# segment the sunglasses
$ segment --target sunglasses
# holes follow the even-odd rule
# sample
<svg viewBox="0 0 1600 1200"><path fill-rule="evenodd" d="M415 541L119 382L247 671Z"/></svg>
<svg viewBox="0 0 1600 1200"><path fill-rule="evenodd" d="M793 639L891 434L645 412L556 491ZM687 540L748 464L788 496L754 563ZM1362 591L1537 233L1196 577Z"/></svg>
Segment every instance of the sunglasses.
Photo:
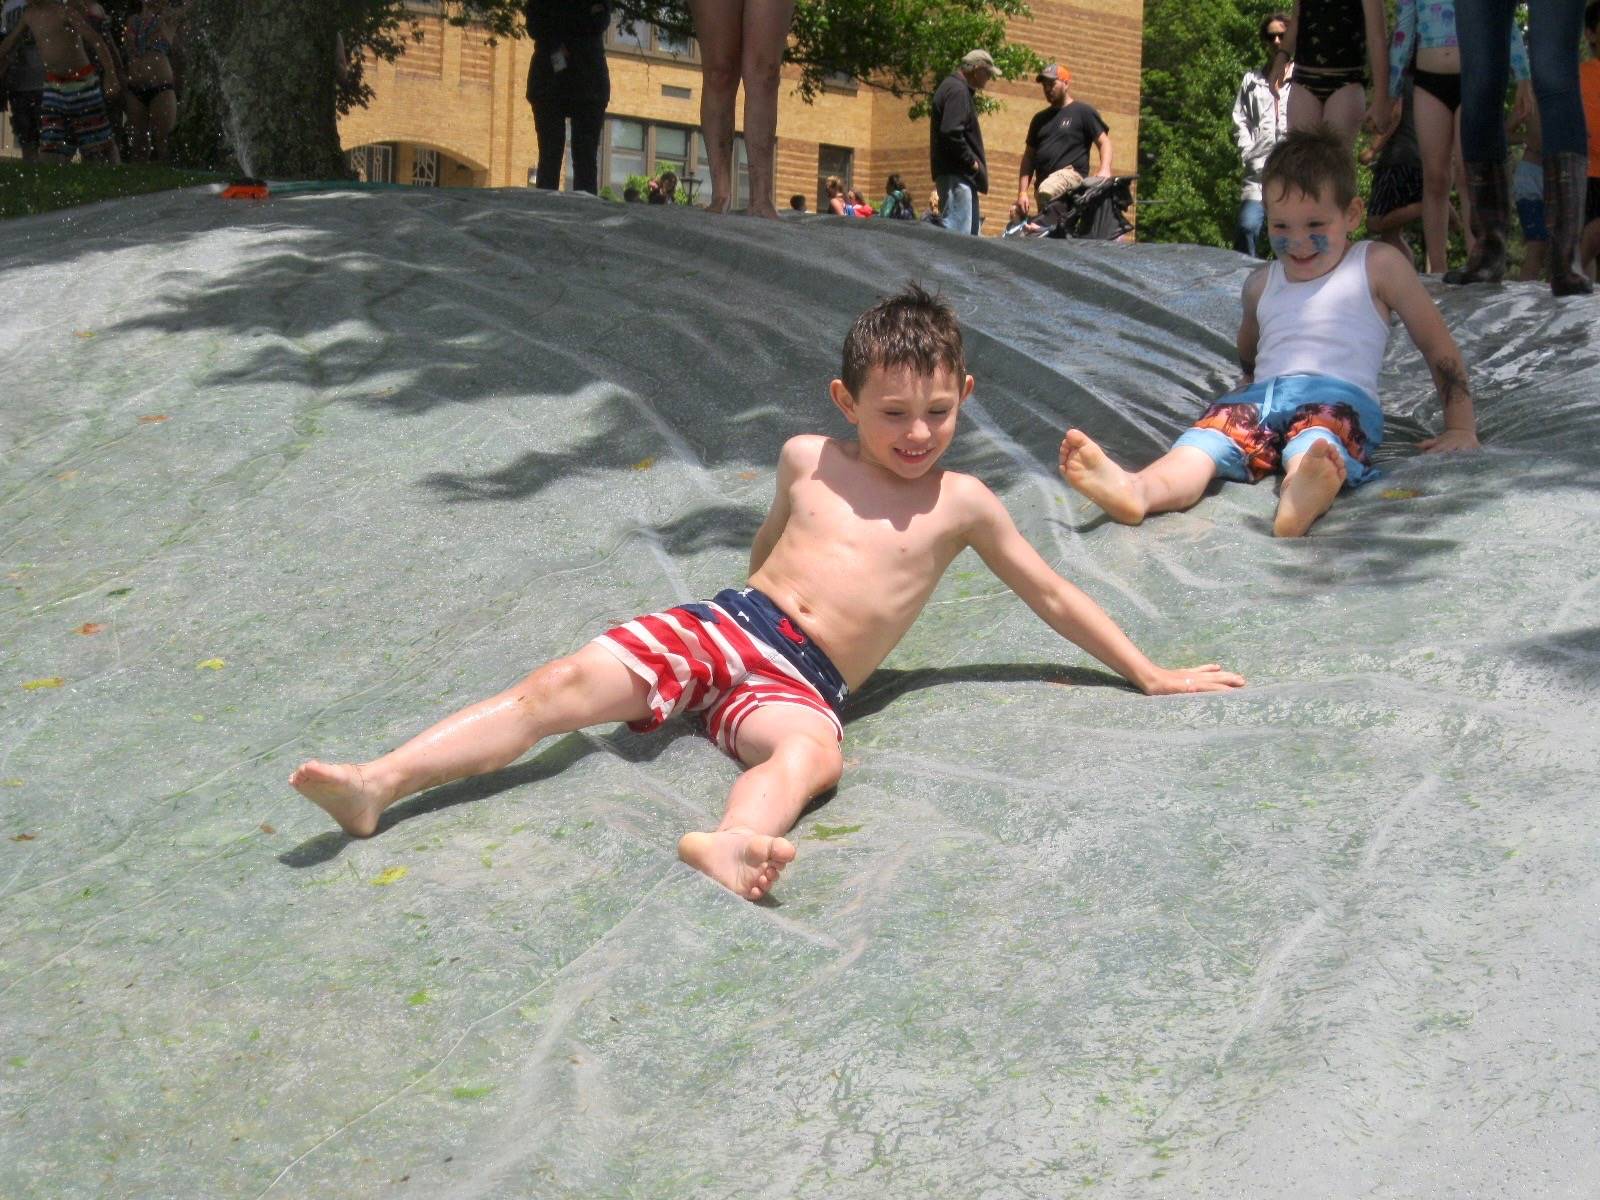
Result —
<svg viewBox="0 0 1600 1200"><path fill-rule="evenodd" d="M1269 32L1262 35L1262 41L1275 42L1282 41L1286 36L1286 32Z"/></svg>

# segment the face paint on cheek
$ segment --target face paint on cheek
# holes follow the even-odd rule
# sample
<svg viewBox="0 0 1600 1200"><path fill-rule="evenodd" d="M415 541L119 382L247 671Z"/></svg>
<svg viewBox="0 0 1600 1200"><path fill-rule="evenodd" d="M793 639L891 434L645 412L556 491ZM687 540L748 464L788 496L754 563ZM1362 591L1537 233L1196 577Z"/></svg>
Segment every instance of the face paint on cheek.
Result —
<svg viewBox="0 0 1600 1200"><path fill-rule="evenodd" d="M1328 235L1314 233L1309 235L1311 244L1316 254L1320 255L1325 254L1329 251L1331 242Z"/></svg>
<svg viewBox="0 0 1600 1200"><path fill-rule="evenodd" d="M1281 259L1288 256L1291 246L1291 239L1279 236L1270 236L1269 241L1275 255Z"/></svg>

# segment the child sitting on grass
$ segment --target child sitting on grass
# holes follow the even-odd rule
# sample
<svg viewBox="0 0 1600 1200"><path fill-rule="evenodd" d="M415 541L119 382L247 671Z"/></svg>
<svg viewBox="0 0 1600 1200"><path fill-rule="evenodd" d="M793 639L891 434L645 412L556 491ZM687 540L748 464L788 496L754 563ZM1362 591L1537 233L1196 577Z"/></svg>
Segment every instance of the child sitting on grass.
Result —
<svg viewBox="0 0 1600 1200"><path fill-rule="evenodd" d="M1187 509L1199 501L1214 477L1252 483L1281 467L1284 474L1273 530L1278 537L1303 536L1346 485L1355 486L1376 475L1370 460L1384 433L1376 387L1393 315L1398 315L1430 368L1443 407L1444 431L1420 444L1425 453L1477 448L1475 414L1461 355L1408 257L1385 243L1348 241L1362 214L1352 156L1339 135L1325 127L1290 133L1270 155L1262 174L1270 240L1278 261L1252 271L1244 286L1237 344L1243 375L1236 389L1213 403L1166 455L1136 473L1124 470L1083 432L1069 429L1061 446L1060 467L1068 483L1121 523L1139 524L1148 514Z"/></svg>
<svg viewBox="0 0 1600 1200"><path fill-rule="evenodd" d="M978 479L939 467L974 379L965 373L960 330L950 307L914 286L860 315L846 338L841 376L830 384L830 397L857 433L852 441L807 434L788 440L779 457L776 498L751 547L749 586L634 619L597 637L575 653L545 665L499 695L465 708L376 760L359 764L305 763L289 781L353 836L371 836L387 806L416 791L509 765L545 737L616 720L644 732L678 713L702 714L708 737L748 769L734 783L717 829L682 836L679 857L740 896L759 900L797 852L785 836L809 800L837 784L843 768L840 707L903 638L953 559L969 545L1046 623L1148 694L1219 691L1243 685L1244 679L1213 664L1173 671L1152 664L1094 601L1059 576L1020 533L999 499Z"/></svg>

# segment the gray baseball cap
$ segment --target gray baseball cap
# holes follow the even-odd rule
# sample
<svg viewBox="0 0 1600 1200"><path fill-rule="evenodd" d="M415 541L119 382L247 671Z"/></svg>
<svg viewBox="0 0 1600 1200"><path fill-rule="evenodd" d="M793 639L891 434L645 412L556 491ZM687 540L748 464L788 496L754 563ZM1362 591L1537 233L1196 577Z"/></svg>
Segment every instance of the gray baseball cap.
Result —
<svg viewBox="0 0 1600 1200"><path fill-rule="evenodd" d="M974 49L966 54L961 61L962 69L971 70L982 67L998 78L1004 78L1003 74L998 70L990 53L983 49Z"/></svg>

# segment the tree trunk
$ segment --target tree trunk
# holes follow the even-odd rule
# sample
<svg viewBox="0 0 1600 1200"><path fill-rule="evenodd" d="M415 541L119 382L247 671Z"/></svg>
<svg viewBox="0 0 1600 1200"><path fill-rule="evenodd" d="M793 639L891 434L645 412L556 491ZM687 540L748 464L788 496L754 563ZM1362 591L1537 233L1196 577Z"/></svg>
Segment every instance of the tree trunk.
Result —
<svg viewBox="0 0 1600 1200"><path fill-rule="evenodd" d="M335 104L337 7L326 0L193 0L188 28L185 111L177 139L183 159L269 178L339 178L346 174L338 136Z"/></svg>

